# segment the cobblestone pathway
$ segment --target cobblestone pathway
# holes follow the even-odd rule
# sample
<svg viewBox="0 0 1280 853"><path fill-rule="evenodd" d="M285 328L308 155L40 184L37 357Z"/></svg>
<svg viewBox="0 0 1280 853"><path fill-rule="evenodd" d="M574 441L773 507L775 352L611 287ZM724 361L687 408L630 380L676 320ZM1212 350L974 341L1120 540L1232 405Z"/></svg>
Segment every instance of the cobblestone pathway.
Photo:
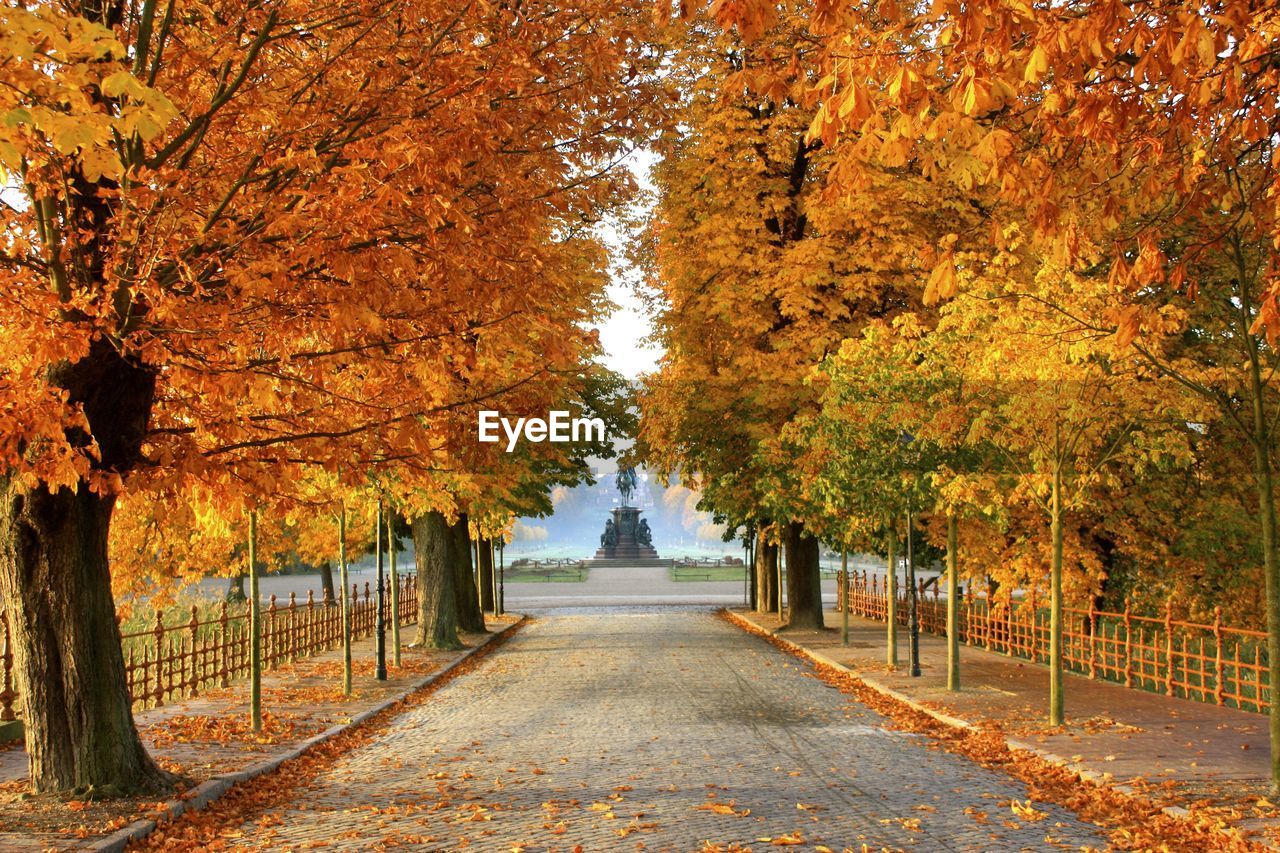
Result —
<svg viewBox="0 0 1280 853"><path fill-rule="evenodd" d="M671 850L698 850L707 842L773 849L767 839L804 838L803 850L823 844L833 849L1009 850L1105 847L1102 832L1058 807L1038 805L1048 816L1033 823L1016 819L1008 803L1028 798L1022 784L927 745L923 738L887 730L879 716L807 674L806 666L705 612L656 609L646 612L604 609L547 612L471 673L448 685L424 705L402 714L378 740L351 754L323 776L286 812L248 816L234 843L271 848L370 849L385 841L423 850Z"/></svg>

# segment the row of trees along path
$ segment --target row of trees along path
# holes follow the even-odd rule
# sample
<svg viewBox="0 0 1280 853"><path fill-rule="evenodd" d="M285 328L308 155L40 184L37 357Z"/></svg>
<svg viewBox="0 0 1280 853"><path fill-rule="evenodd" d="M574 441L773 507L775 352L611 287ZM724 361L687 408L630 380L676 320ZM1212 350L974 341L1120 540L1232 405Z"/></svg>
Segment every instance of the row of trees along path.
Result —
<svg viewBox="0 0 1280 853"><path fill-rule="evenodd" d="M630 199L632 181L613 167L662 114L651 9L642 3L506 4L305 2L277 4L71 2L6 9L0 49L0 169L4 174L0 293L0 580L35 791L135 792L164 788L170 782L143 750L133 723L113 593L242 564L247 520L257 515L262 553L293 539L297 551L335 560L336 517L344 506L365 514L356 528L371 532L373 508L383 498L412 525L421 565L424 643L453 644L453 626L480 627L468 575L454 570L468 523L485 539L499 535L511 517L549 511L549 489L587 476L585 457L611 448L539 444L508 455L473 441L476 410L548 411L625 420L617 379L592 363L600 344L590 326L605 308L606 252L590 224Z"/></svg>
<svg viewBox="0 0 1280 853"><path fill-rule="evenodd" d="M1140 8L1100 1L1031 7L988 0L911 5L728 1L682 5L670 72L682 91L676 126L657 137L656 206L636 249L654 293L663 361L642 388L639 454L654 468L701 489L702 507L756 543L758 601L775 608L778 547L789 565L790 628L820 628L815 542L890 555L912 541L923 560L945 562L950 603L964 579L1006 606L1028 593L1048 604L1049 726L1064 723L1063 681L1069 609L1119 610L1128 595L1147 613L1177 601L1174 620L1210 625L1220 605L1229 624L1265 625L1265 642L1249 655L1267 674L1256 698L1271 714L1272 781L1280 788L1280 577L1275 504L1280 316L1280 155L1277 151L1280 13L1274 3L1244 2L1208 9L1178 0Z"/></svg>
<svg viewBox="0 0 1280 853"><path fill-rule="evenodd" d="M287 6L73 2L7 10L0 68L0 217L0 578L36 791L134 791L167 785L135 735L114 594L198 567L233 565L255 514L263 536L333 559L333 516L387 500L414 528L431 642L445 644L468 579L453 576L460 526L494 538L514 516L550 511L549 490L586 477L585 457L611 448L529 443L510 455L472 440L478 408L599 414L625 434L631 417L618 379L592 364L609 263L592 223L625 207L634 187L614 166L638 141L654 138L657 205L633 252L654 289L662 369L644 385L637 457L700 488L705 506L756 541L759 561L786 550L793 627L821 626L817 540L887 550L917 526L947 563L953 593L962 571L1000 596L1034 586L1050 601L1051 723L1061 723L1064 604L1151 587L1202 611L1219 603L1266 622L1268 685L1280 684L1280 580L1274 487L1280 280L1276 136L1280 10L1261 0L1211 10L1180 0L1143 8L1089 1L1051 10L987 0L915 8L742 0L681 4L679 24L665 3L386 4L307 2ZM1274 777L1280 783L1280 694L1268 688Z"/></svg>

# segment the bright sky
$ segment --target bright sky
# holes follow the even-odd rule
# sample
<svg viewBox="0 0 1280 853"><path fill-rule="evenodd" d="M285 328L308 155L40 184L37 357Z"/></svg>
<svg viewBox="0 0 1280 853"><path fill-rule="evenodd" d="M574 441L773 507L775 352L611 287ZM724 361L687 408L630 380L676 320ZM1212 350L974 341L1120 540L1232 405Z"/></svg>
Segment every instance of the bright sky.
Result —
<svg viewBox="0 0 1280 853"><path fill-rule="evenodd" d="M617 306L613 313L597 326L605 352L604 365L630 379L635 379L642 373L655 371L661 353L658 349L646 346L641 342L651 331L650 319L634 291L634 280L638 278L638 272L624 264L622 237L614 228L604 228L605 238L615 249L615 261L620 264L608 289L608 296ZM655 159L652 152L643 149L635 152L624 162L643 189L653 189L648 177L648 172Z"/></svg>
<svg viewBox="0 0 1280 853"><path fill-rule="evenodd" d="M639 374L655 371L660 353L657 349L643 345L642 340L651 330L649 318L633 292L630 283L616 280L609 288L609 297L618 306L611 315L598 326L606 353L603 360L606 366L629 379L635 379Z"/></svg>

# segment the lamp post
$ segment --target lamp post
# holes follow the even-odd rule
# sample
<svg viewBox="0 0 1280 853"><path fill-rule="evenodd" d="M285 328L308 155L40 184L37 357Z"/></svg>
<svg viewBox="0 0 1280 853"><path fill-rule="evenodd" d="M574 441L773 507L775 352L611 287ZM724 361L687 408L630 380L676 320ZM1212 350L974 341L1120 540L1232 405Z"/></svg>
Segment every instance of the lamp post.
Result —
<svg viewBox="0 0 1280 853"><path fill-rule="evenodd" d="M383 498L379 496L377 505L376 534L377 595L376 600L376 637L375 641L376 659L375 678L380 681L387 680L385 639L384 578L384 563Z"/></svg>
<svg viewBox="0 0 1280 853"><path fill-rule="evenodd" d="M913 544L913 513L908 500L907 521L907 548L908 570L909 606L909 639L910 677L919 677L921 673L919 653L919 634L918 589L916 578Z"/></svg>

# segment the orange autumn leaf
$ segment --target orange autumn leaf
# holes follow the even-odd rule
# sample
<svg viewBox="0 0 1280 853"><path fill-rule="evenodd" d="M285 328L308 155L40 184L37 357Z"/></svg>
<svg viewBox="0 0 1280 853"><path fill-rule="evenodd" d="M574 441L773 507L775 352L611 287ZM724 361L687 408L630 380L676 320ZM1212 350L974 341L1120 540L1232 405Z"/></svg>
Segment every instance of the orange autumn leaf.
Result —
<svg viewBox="0 0 1280 853"><path fill-rule="evenodd" d="M805 837L798 831L796 831L781 836L763 837L757 838L758 841L780 847L805 845L806 841Z"/></svg>
<svg viewBox="0 0 1280 853"><path fill-rule="evenodd" d="M727 803L715 802L707 802L694 807L698 810L708 811L717 814L743 817L748 816L751 812L749 808L737 809L733 800Z"/></svg>

